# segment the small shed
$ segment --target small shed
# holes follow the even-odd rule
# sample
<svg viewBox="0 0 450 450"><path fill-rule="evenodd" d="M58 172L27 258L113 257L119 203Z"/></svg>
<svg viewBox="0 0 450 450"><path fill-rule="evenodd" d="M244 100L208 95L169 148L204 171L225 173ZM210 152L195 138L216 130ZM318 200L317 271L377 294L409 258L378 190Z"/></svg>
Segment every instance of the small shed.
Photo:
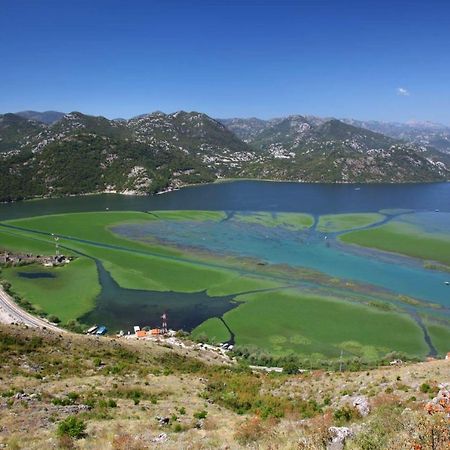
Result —
<svg viewBox="0 0 450 450"><path fill-rule="evenodd" d="M136 336L139 338L142 338L147 336L147 332L144 330L139 330L136 332Z"/></svg>

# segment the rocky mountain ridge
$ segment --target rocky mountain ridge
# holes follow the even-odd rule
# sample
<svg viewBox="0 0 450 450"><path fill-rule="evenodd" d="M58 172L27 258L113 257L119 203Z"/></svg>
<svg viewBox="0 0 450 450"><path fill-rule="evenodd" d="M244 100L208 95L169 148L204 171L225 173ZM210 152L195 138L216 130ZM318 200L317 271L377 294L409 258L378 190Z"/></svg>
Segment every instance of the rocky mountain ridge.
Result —
<svg viewBox="0 0 450 450"><path fill-rule="evenodd" d="M369 121L361 121L349 119L343 119L344 122L359 127L368 129L380 133L384 134L393 138L407 141L421 146L432 147L442 152L450 153L450 126L429 122L413 122L403 123L391 122Z"/></svg>
<svg viewBox="0 0 450 450"><path fill-rule="evenodd" d="M18 115L26 119L32 120L43 123L49 125L55 123L63 117L65 113L57 111L46 111L42 112L30 110L25 111L21 111L16 113Z"/></svg>
<svg viewBox="0 0 450 450"><path fill-rule="evenodd" d="M234 119L218 121L202 113L180 111L170 114L156 112L135 117L128 120L110 120L104 117L72 112L49 124L12 114L0 115L0 201L7 201L30 197L64 195L97 192L117 192L127 194L149 194L190 184L213 181L220 178L246 178L317 182L419 182L442 181L450 179L450 156L431 147L413 144L337 120L298 115L266 121L258 119Z"/></svg>
<svg viewBox="0 0 450 450"><path fill-rule="evenodd" d="M397 140L401 140L419 146L426 147L430 147L445 153L450 153L450 127L439 123L413 121L404 123L398 122L381 121L369 120L367 121L345 118L340 119L340 121L349 125L379 133ZM221 119L219 120L228 127L238 136L246 142L250 142L261 132L287 119L295 120L302 117L311 123L318 125L334 119L333 117L325 118L314 116L301 116L297 115L285 117L265 120L254 118L243 118Z"/></svg>
<svg viewBox="0 0 450 450"><path fill-rule="evenodd" d="M255 119L234 119L226 120L222 122L254 148L266 153L273 159L266 176L275 178L296 179L303 181L346 182L388 182L427 181L448 178L448 165L450 161L447 155L432 148L417 145L400 140L334 119L324 119L312 116L295 115L286 118L255 122Z"/></svg>

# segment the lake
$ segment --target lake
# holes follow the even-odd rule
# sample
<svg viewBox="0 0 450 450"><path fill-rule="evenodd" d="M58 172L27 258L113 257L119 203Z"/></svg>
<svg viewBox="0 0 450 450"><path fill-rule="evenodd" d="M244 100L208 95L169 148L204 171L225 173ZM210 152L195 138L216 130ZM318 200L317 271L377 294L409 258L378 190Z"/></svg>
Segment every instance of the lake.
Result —
<svg viewBox="0 0 450 450"><path fill-rule="evenodd" d="M152 211L163 210L221 210L230 212L237 211L299 212L312 214L317 219L318 215L357 212L376 212L382 210L408 210L428 213L420 215L421 226L431 232L447 234L450 205L450 183L391 185L342 185L287 183L252 181L238 181L190 187L162 195L148 196L125 196L109 194L38 200L0 205L0 220L59 213L116 210ZM321 233L314 228L300 232L277 228L268 231L266 227L227 220L217 223L207 222L199 223L156 221L149 223L148 229L131 225L114 231L129 238L139 240L149 235L160 242L185 248L193 247L217 254L233 254L252 258L272 264L286 264L292 267L305 267L345 280L351 280L442 305L444 309L437 313L448 316L450 309L450 288L444 284L449 277L448 273L424 269L420 261L365 249L358 249L343 245L336 239L338 233ZM121 288L100 266L98 272L103 291L97 299L96 308L84 317L88 322L103 322L113 329L126 328L149 317L157 324L162 311L171 310L171 325L190 330L209 317L220 317L226 312L236 307L231 296L211 298L205 292L187 293L144 291ZM25 275L38 278L40 274Z"/></svg>
<svg viewBox="0 0 450 450"><path fill-rule="evenodd" d="M129 196L106 194L30 201L7 204L0 204L0 220L69 212L112 210L134 210L138 211L187 209L200 210L266 211L306 212L314 215L350 212L367 212L396 208L430 211L438 210L450 212L450 183L410 184L395 185L389 184L358 185L317 184L253 181L237 181L188 187L181 190L154 196Z"/></svg>

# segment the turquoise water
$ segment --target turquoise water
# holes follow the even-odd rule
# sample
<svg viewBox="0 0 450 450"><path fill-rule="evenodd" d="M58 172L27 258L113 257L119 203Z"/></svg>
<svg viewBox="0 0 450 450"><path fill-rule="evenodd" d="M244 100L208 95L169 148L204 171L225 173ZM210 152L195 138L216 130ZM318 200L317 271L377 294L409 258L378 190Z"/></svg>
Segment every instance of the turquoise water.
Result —
<svg viewBox="0 0 450 450"><path fill-rule="evenodd" d="M241 181L240 182L193 187L163 195L148 197L134 197L114 195L101 195L42 200L5 205L0 205L0 220L55 213L113 210L131 210L140 211L186 209L235 211L304 212L315 215L354 212L376 212L385 209L390 218L402 211L408 210L415 213L402 215L393 219L417 226L428 232L448 236L450 232L450 183L403 185L362 185L358 191L353 185L335 185ZM396 294L403 294L422 300L441 304L448 308L443 310L421 309L434 315L450 315L450 286L444 285L450 278L449 273L426 270L415 260L380 252L343 245L337 239L337 234L322 234L314 230L292 232L282 228L267 228L261 225L237 222L230 213L228 220L220 223L205 222L201 223L155 221L145 227L131 226L117 227L116 231L133 239L163 242L185 248L199 249L217 254L229 254L254 258L268 263L310 268L335 277L386 289ZM212 299L203 292L190 294L164 293L123 289L99 270L103 290L97 301L95 310L87 319L96 322L104 321L110 329L127 327L131 324L157 324L162 310L169 309L176 324L188 330L206 317L220 317L222 313L235 306L231 298L216 298L213 305L207 303ZM182 322L189 316L189 322Z"/></svg>
<svg viewBox="0 0 450 450"><path fill-rule="evenodd" d="M146 241L156 241L181 247L205 250L217 254L227 254L255 258L271 264L286 264L290 266L311 268L335 277L381 287L397 293L450 307L450 287L444 283L450 279L449 273L424 269L420 262L412 259L376 251L356 248L342 244L336 240L337 234L324 234L313 230L293 231L278 227L272 228L231 219L219 222L156 221L145 224L128 224L115 227L113 231L129 238ZM440 213L445 216L443 223L450 219L450 214ZM413 224L412 215L406 219ZM421 215L419 220L425 220Z"/></svg>
<svg viewBox="0 0 450 450"><path fill-rule="evenodd" d="M419 228L424 231L430 233L441 235L446 235L450 240L450 214L441 212L420 212L420 213L400 215L396 220L396 221L412 225Z"/></svg>

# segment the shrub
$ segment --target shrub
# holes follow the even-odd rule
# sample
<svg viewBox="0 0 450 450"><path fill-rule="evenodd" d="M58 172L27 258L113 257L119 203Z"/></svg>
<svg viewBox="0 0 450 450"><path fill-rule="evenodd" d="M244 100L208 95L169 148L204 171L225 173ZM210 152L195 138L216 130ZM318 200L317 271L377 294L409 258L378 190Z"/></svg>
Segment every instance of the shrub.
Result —
<svg viewBox="0 0 450 450"><path fill-rule="evenodd" d="M75 416L70 416L66 418L66 419L59 423L57 433L60 436L68 436L77 439L79 439L85 436L86 425L84 421L80 419Z"/></svg>
<svg viewBox="0 0 450 450"><path fill-rule="evenodd" d="M74 403L75 402L79 399L79 394L75 392L71 392L67 394L67 396L69 399L70 400Z"/></svg>
<svg viewBox="0 0 450 450"><path fill-rule="evenodd" d="M61 321L56 315L52 314L47 317L50 322L55 323L60 323Z"/></svg>
<svg viewBox="0 0 450 450"><path fill-rule="evenodd" d="M200 333L194 338L195 342L202 343L210 343L210 341L208 335L205 333Z"/></svg>
<svg viewBox="0 0 450 450"><path fill-rule="evenodd" d="M183 425L179 423L175 423L172 428L173 432L177 433L185 431L186 429Z"/></svg>
<svg viewBox="0 0 450 450"><path fill-rule="evenodd" d="M299 367L297 363L292 361L291 362L287 362L283 367L283 371L284 373L293 375L294 374L298 374L299 372Z"/></svg>
<svg viewBox="0 0 450 450"><path fill-rule="evenodd" d="M342 424L342 423L346 423L358 417L359 417L359 415L356 409L349 406L342 406L344 407L338 409L334 411L333 416L333 417L337 423Z"/></svg>
<svg viewBox="0 0 450 450"><path fill-rule="evenodd" d="M234 437L239 444L243 445L247 445L251 443L259 440L265 433L265 429L260 418L254 417L244 422L237 430Z"/></svg>
<svg viewBox="0 0 450 450"><path fill-rule="evenodd" d="M300 402L299 406L299 410L302 418L311 418L318 414L322 412L322 410L319 404L313 399L312 400L302 401Z"/></svg>
<svg viewBox="0 0 450 450"><path fill-rule="evenodd" d="M83 333L84 329L84 328L78 321L74 320L70 320L66 323L65 328L66 328L70 331L77 333Z"/></svg>
<svg viewBox="0 0 450 450"><path fill-rule="evenodd" d="M52 402L53 405L64 406L71 405L72 403L70 399L66 398L62 398L56 397L57 398L53 398L51 402Z"/></svg>
<svg viewBox="0 0 450 450"><path fill-rule="evenodd" d="M193 417L200 420L201 419L205 419L207 416L207 411L203 410L201 411L199 411L193 414Z"/></svg>
<svg viewBox="0 0 450 450"><path fill-rule="evenodd" d="M93 363L95 367L100 367L102 365L102 361L101 358L97 357L95 359L94 357Z"/></svg>

